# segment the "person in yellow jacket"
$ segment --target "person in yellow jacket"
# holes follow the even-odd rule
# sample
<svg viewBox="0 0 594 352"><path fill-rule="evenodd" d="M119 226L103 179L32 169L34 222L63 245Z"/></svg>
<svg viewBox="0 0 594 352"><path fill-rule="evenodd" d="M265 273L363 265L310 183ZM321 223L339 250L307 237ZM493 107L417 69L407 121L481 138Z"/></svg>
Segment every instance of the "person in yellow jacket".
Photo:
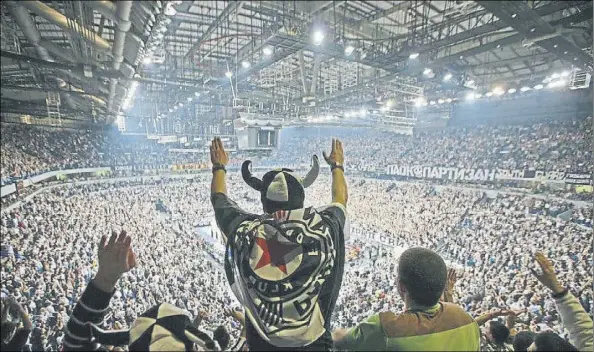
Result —
<svg viewBox="0 0 594 352"><path fill-rule="evenodd" d="M386 312L372 315L368 320L348 331L341 329L334 331L333 336L335 348L342 350L409 351L437 350L442 351L478 351L480 347L480 333L478 325L460 306L449 302L439 302L448 281L448 273L445 262L437 253L425 248L416 247L405 250L399 259L398 272L398 290L405 303L405 312L401 313Z"/></svg>

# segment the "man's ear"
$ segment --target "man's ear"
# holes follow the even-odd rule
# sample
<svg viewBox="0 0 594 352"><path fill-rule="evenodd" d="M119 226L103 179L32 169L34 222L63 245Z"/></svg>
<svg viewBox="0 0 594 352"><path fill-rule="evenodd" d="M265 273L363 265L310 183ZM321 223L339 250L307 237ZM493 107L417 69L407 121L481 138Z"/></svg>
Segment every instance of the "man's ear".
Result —
<svg viewBox="0 0 594 352"><path fill-rule="evenodd" d="M405 298L405 296L407 293L406 287L402 284L400 280L397 279L397 288L398 292L403 299Z"/></svg>

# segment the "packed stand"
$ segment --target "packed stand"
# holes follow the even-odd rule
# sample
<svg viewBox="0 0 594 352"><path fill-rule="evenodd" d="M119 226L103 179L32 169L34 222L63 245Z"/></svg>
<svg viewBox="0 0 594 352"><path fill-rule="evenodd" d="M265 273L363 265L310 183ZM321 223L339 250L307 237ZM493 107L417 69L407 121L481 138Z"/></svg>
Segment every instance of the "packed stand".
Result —
<svg viewBox="0 0 594 352"><path fill-rule="evenodd" d="M97 269L96 252L99 238L113 229L125 229L134 239L133 247L139 259L139 266L120 278L106 322L109 328L130 327L136 317L156 303L167 302L190 312L193 318L200 316L201 309L206 312L200 327L210 331L223 324L236 340L240 326L225 315L222 308L235 305L221 266L222 250L196 232L196 226L215 223L209 201L207 177L197 176L194 180L134 181L58 188L37 195L30 201L2 216L2 295L15 297L32 318L34 326L31 341L35 350L48 345L55 351L63 338L62 327L66 325L73 307ZM352 248L359 248L346 265L341 289L332 322L334 327L353 327L374 312L387 310L400 311L404 305L395 287L395 275L399 254L406 247L421 246L435 250L461 273L455 288L457 302L474 317L496 308L527 310L517 317L516 328L535 332L551 330L566 336L553 302L529 272L534 251L540 249L555 262L559 276L590 315L593 310L591 229L542 210L546 206L520 196L501 196L491 199L479 190L465 190L355 178L350 178L349 185ZM229 185L230 195L246 211L261 213L258 194L245 185L237 175L231 174ZM322 176L306 191L306 206L329 203L329 178ZM156 200L161 200L169 212L160 212L155 209ZM591 220L592 208L575 214Z"/></svg>

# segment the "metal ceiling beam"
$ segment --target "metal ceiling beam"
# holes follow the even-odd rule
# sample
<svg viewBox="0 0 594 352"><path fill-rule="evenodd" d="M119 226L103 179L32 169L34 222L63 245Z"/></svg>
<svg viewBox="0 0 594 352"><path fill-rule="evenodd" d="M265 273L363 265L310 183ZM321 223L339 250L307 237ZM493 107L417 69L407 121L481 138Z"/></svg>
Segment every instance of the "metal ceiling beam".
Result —
<svg viewBox="0 0 594 352"><path fill-rule="evenodd" d="M371 22L390 15L394 13L405 9L411 6L413 3L409 1L402 1L402 2L388 9L381 11L377 12L374 14L364 19L366 20L363 21Z"/></svg>
<svg viewBox="0 0 594 352"><path fill-rule="evenodd" d="M195 44L192 47L185 56L185 58L190 58L200 47L203 41L209 38L223 21L227 19L230 14L235 11L239 11L244 1L231 1L227 6L221 13L210 25Z"/></svg>
<svg viewBox="0 0 594 352"><path fill-rule="evenodd" d="M484 34L494 32L509 26L504 22L500 20L494 22L476 27L470 30L458 33L452 36L413 48L406 49L400 52L387 54L384 58L394 61L394 59L405 60L412 52L420 53L440 47L454 44L458 42L465 41ZM535 10L541 16L549 15L562 10L568 7L567 3L559 1L541 7Z"/></svg>
<svg viewBox="0 0 594 352"><path fill-rule="evenodd" d="M460 60L460 56L466 57L480 54L498 48L498 46L503 47L517 43L522 41L526 37L522 34L513 34L515 35L508 36L501 39L475 46L469 49L457 52L447 56L438 58L435 60L424 65L420 65L416 70L408 70L406 67L395 71L398 72L403 72L407 71L414 75L418 75L426 68L436 69L443 68L445 65L453 63ZM576 14L557 20L548 23L552 26L562 25L571 23L581 17L581 14Z"/></svg>
<svg viewBox="0 0 594 352"><path fill-rule="evenodd" d="M481 1L480 4L495 15L503 22L516 30L528 39L556 34L555 28L532 9L525 2L507 1ZM554 54L560 59L579 66L583 68L592 67L592 57L570 42L562 36L556 36L540 41L534 41L541 47ZM588 11L590 15L592 19L592 11Z"/></svg>
<svg viewBox="0 0 594 352"><path fill-rule="evenodd" d="M84 27L81 24L75 20L68 18L61 13L48 6L40 1L19 1L18 4L23 6L32 12L42 17L51 23L56 25L64 30L73 32L79 35L100 50L109 51L111 50L111 45L104 39L96 34L92 29Z"/></svg>

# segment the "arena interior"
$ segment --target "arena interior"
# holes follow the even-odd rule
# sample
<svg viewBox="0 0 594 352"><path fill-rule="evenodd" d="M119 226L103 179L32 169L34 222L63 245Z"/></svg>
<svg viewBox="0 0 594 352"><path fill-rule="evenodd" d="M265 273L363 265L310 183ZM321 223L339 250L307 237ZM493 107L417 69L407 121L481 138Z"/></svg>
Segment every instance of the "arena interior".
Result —
<svg viewBox="0 0 594 352"><path fill-rule="evenodd" d="M265 350L317 350L401 350L443 349L503 351L592 350L593 280L593 182L592 1L386 1L121 1L1 1L1 250L2 350L33 351L84 350ZM221 215L228 207L267 220L265 201L272 189L256 191L245 170L263 184L271 171L284 180L288 199L305 189L304 210L313 209L331 235L329 275L315 284L311 313L302 332L286 307L275 308L282 294L265 302L254 311L249 279L242 299L231 288L227 264L237 261L227 239L243 236L234 219ZM272 258L288 244L277 239L254 253L261 256L256 268L302 281L291 266L304 262L306 245L289 265ZM178 317L186 336L157 318L152 337L137 329L156 305L160 316ZM418 288L432 292L433 285L440 280L438 311L428 312L418 297ZM455 309L475 333L461 336L443 327L456 319L440 316ZM428 272L423 271L431 257L446 264ZM306 180L319 163L318 177L309 188ZM261 246L259 233L242 245ZM167 339L155 343L157 326ZM110 283L107 271L118 272Z"/></svg>

